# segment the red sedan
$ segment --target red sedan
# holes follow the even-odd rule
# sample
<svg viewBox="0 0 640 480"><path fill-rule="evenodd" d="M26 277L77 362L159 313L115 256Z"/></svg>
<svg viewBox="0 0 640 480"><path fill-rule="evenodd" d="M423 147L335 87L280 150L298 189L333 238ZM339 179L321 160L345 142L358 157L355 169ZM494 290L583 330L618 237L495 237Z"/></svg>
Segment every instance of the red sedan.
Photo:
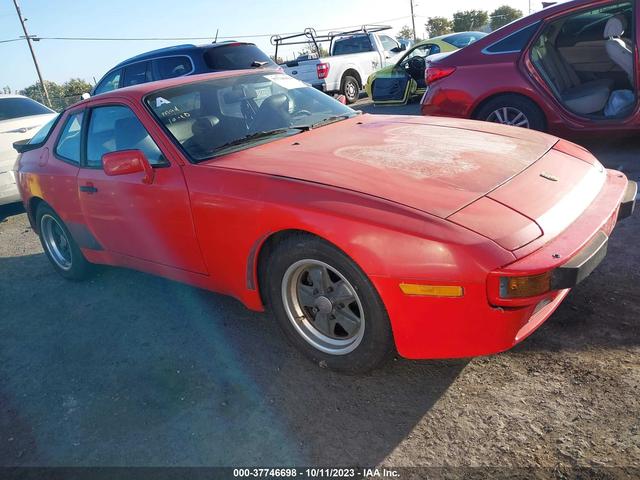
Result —
<svg viewBox="0 0 640 480"><path fill-rule="evenodd" d="M411 359L473 356L503 351L523 340L547 319L572 288L594 269L606 253L607 240L617 221L633 210L637 185L619 172L607 170L586 150L546 134L492 124L449 119L361 115L329 97L277 71L231 72L181 78L134 86L94 97L68 108L48 130L42 131L28 144L15 146L21 153L16 167L19 187L27 213L54 268L67 279L83 279L97 263L137 269L236 297L252 310L270 309L290 340L313 360L336 370L358 372L377 366L395 350Z"/></svg>
<svg viewBox="0 0 640 480"><path fill-rule="evenodd" d="M428 89L421 101L422 114L476 119L552 132L561 136L575 136L597 133L636 133L640 127L640 111L637 100L638 40L637 26L640 14L638 0L615 1L593 0L576 0L551 7L507 25L466 48L447 56L433 59L429 65L426 74Z"/></svg>

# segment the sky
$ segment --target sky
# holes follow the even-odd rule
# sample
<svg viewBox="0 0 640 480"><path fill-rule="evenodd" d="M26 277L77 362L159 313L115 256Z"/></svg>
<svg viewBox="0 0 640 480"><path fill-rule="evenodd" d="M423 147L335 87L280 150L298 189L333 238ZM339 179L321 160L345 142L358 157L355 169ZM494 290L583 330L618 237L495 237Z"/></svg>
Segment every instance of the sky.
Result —
<svg viewBox="0 0 640 480"><path fill-rule="evenodd" d="M21 0L19 3L30 34L42 37L209 37L211 40L177 41L79 41L43 40L33 43L44 79L61 83L71 78L81 78L93 83L115 64L134 55L157 48L184 43L209 44L219 28L219 40L228 37L256 42L261 49L271 56L275 51L269 40L270 34L296 32L310 26L318 30L377 23L390 24L395 31L411 22L409 0L261 0L111 0L107 2L95 0ZM481 8L490 11L504 3L528 13L530 3L534 11L541 8L540 0L431 0L414 0L418 36L425 36L424 24L429 16L451 16L455 11ZM9 43L0 43L0 56L3 66L0 72L0 89L6 85L16 91L36 82L37 76L26 42L22 40ZM0 0L0 41L19 37L23 34L12 0ZM239 38L248 35L256 36L251 38Z"/></svg>

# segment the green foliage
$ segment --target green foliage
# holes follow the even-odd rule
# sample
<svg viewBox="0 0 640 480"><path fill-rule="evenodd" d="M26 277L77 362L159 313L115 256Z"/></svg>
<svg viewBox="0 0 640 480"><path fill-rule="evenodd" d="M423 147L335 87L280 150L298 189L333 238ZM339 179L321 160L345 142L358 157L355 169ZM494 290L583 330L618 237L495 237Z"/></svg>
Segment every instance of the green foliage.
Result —
<svg viewBox="0 0 640 480"><path fill-rule="evenodd" d="M425 23L425 28L428 33L429 38L447 34L451 32L453 27L452 21L444 17L429 17L426 24Z"/></svg>
<svg viewBox="0 0 640 480"><path fill-rule="evenodd" d="M481 10L469 10L465 11L460 11L453 14L453 32L459 32L477 30L479 29L488 23L489 17L488 12Z"/></svg>
<svg viewBox="0 0 640 480"><path fill-rule="evenodd" d="M59 111L79 101L82 94L90 92L92 86L87 82L78 78L72 78L61 85L51 81L45 81L51 103L54 110ZM46 105L47 103L39 82L37 82L21 91L20 94L24 95Z"/></svg>
<svg viewBox="0 0 640 480"><path fill-rule="evenodd" d="M499 7L491 13L490 18L491 18L490 23L491 29L495 30L523 16L523 12L520 10L507 5L504 5Z"/></svg>
<svg viewBox="0 0 640 480"><path fill-rule="evenodd" d="M318 49L317 53L315 44L311 43L306 47L304 48L298 53L298 56L304 55L317 54L318 58L325 57L329 56L329 52L322 44L318 44Z"/></svg>
<svg viewBox="0 0 640 480"><path fill-rule="evenodd" d="M400 41L401 40L413 40L413 30L410 26L406 25L404 25L399 31L396 36L396 39Z"/></svg>

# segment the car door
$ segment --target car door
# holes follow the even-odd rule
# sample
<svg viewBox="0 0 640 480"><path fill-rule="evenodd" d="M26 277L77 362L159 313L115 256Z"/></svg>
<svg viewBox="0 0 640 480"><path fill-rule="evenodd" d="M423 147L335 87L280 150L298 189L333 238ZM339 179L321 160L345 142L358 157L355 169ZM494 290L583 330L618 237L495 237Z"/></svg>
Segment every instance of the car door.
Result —
<svg viewBox="0 0 640 480"><path fill-rule="evenodd" d="M82 210L85 220L101 247L109 251L150 262L193 272L207 273L195 234L188 193L180 166L172 162L169 155L159 147L130 105L106 100L93 105L87 112L85 123L84 148L81 166L77 179ZM142 150L154 170L154 178L151 184L142 183L143 174L137 173L113 176L107 176L102 167L102 156L106 153L131 149Z"/></svg>

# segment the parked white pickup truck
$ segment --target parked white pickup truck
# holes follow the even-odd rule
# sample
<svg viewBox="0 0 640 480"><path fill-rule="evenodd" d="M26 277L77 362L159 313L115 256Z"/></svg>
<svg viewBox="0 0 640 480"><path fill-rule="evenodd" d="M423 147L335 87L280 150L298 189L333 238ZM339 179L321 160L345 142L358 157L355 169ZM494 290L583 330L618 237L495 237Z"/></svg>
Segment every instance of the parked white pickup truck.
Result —
<svg viewBox="0 0 640 480"><path fill-rule="evenodd" d="M344 32L333 32L326 35L317 35L313 29L307 28L303 33L285 36L274 36L271 40L276 49L275 58L278 59L278 47L292 45L306 45L314 52L319 52L321 43L329 43L329 57L319 57L313 53L281 64L284 72L329 94L338 93L345 95L348 104L356 101L369 75L389 64L393 64L406 48L393 38L380 32L391 28L387 26L364 26L360 29Z"/></svg>

